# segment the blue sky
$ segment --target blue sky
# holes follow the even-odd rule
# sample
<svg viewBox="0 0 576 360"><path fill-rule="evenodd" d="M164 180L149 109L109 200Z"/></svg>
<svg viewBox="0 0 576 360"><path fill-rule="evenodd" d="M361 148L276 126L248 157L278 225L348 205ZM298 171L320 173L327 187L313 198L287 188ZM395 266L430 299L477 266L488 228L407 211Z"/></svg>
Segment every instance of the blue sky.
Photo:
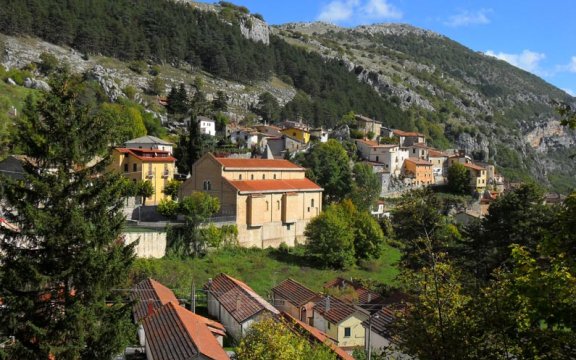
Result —
<svg viewBox="0 0 576 360"><path fill-rule="evenodd" d="M535 74L552 84L576 96L576 0L459 0L297 0L285 1L263 0L232 0L233 3L246 6L254 13L260 13L269 24L280 24L290 22L307 22L321 20L348 27L363 24L389 22L406 23L440 33L476 51L480 51L507 61L512 64Z"/></svg>

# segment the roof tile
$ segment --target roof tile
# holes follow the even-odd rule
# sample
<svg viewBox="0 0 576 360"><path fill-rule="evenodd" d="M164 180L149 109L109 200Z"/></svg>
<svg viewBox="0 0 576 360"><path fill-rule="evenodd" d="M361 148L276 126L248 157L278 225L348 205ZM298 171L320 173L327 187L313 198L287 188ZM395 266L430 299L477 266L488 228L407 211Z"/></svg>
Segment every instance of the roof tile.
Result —
<svg viewBox="0 0 576 360"><path fill-rule="evenodd" d="M280 179L260 180L228 180L229 183L239 191L244 192L252 192L256 193L260 192L264 192L307 191L305 190L321 191L322 188L309 179L303 178L305 179L294 179L284 180Z"/></svg>
<svg viewBox="0 0 576 360"><path fill-rule="evenodd" d="M273 292L294 305L298 307L302 306L311 301L315 299L320 299L320 296L308 288L296 281L290 278L282 281L282 282L272 289Z"/></svg>
<svg viewBox="0 0 576 360"><path fill-rule="evenodd" d="M168 303L172 302L178 305L179 301L171 290L155 280L151 278L148 278L135 285L131 294L131 299L136 301L133 310L135 320L138 322L145 318L148 314L149 310L149 303L154 310L155 310Z"/></svg>
<svg viewBox="0 0 576 360"><path fill-rule="evenodd" d="M227 158L222 158L214 157L218 162L225 167L230 168L239 168L262 169L279 169L300 170L304 171L305 169L287 160L265 159L249 159Z"/></svg>

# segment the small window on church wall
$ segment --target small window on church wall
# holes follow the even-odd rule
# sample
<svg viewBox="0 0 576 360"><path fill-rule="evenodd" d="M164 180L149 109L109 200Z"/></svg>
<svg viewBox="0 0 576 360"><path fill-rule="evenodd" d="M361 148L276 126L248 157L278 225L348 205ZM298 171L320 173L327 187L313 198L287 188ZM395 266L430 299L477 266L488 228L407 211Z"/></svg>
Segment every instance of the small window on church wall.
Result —
<svg viewBox="0 0 576 360"><path fill-rule="evenodd" d="M277 203L277 210L280 210L280 202L278 199L276 203Z"/></svg>
<svg viewBox="0 0 576 360"><path fill-rule="evenodd" d="M276 179L276 174L274 174L273 177L273 179Z"/></svg>
<svg viewBox="0 0 576 360"><path fill-rule="evenodd" d="M316 206L314 204L314 199L311 199L311 207L312 207Z"/></svg>
<svg viewBox="0 0 576 360"><path fill-rule="evenodd" d="M252 173L251 178L251 180L254 180L254 175Z"/></svg>
<svg viewBox="0 0 576 360"><path fill-rule="evenodd" d="M262 177L262 179L265 179L265 174L263 174Z"/></svg>
<svg viewBox="0 0 576 360"><path fill-rule="evenodd" d="M240 173L239 178L239 180L242 180L242 175Z"/></svg>

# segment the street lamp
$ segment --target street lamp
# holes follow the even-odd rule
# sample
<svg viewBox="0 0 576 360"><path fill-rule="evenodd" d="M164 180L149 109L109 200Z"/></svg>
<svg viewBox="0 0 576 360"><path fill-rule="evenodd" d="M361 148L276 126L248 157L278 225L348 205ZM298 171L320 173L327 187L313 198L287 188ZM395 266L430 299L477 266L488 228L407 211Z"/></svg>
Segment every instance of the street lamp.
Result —
<svg viewBox="0 0 576 360"><path fill-rule="evenodd" d="M371 360L372 353L371 338L372 319L379 319L379 317L378 313L377 313L372 316L369 317L368 326L368 338L367 345L368 343L367 356L367 360Z"/></svg>

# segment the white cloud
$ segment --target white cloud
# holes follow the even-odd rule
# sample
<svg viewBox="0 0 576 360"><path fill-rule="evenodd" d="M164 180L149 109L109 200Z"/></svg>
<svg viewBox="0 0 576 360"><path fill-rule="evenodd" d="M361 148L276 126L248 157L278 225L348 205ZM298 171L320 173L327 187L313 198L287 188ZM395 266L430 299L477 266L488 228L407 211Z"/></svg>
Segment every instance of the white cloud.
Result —
<svg viewBox="0 0 576 360"><path fill-rule="evenodd" d="M383 18L392 19L398 19L402 18L403 13L394 6L390 4L385 0L368 0L368 2L363 6L362 11L366 17L370 18L379 19L385 19Z"/></svg>
<svg viewBox="0 0 576 360"><path fill-rule="evenodd" d="M572 56L574 57L571 57L571 60L567 68L568 68L568 71L576 73L576 56Z"/></svg>
<svg viewBox="0 0 576 360"><path fill-rule="evenodd" d="M541 73L539 66L540 61L544 60L546 57L545 53L540 53L529 50L524 50L518 54L503 53L503 52L496 53L491 50L485 52L486 55L492 56L505 61L515 66L525 70L536 74Z"/></svg>
<svg viewBox="0 0 576 360"><path fill-rule="evenodd" d="M359 0L349 0L343 1L337 0L329 3L323 7L321 12L318 17L318 20L329 22L340 22L349 20L353 16L355 11L359 4Z"/></svg>
<svg viewBox="0 0 576 360"><path fill-rule="evenodd" d="M317 17L318 20L334 23L361 24L371 21L375 21L387 19L399 19L403 16L402 12L386 0L333 0L322 7L320 13Z"/></svg>
<svg viewBox="0 0 576 360"><path fill-rule="evenodd" d="M459 27L473 25L484 25L490 23L490 18L489 20L488 15L493 9L482 9L477 11L473 11L463 10L456 14L449 17L448 20L444 22L445 25L453 27Z"/></svg>

